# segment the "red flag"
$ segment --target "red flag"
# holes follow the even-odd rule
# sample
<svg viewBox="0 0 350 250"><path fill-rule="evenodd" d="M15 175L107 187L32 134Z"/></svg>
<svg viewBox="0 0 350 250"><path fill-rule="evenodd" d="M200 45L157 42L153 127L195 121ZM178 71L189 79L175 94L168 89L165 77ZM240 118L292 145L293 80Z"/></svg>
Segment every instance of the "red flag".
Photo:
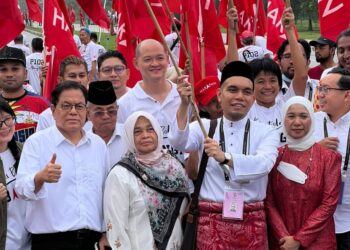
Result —
<svg viewBox="0 0 350 250"><path fill-rule="evenodd" d="M57 83L57 79L59 71L59 65L61 61L65 58L70 55L74 55L80 57L80 54L73 39L72 34L69 28L69 24L65 18L63 13L57 1L58 0L44 0L44 14L43 31L44 43L46 47L46 61L48 64L48 71L44 87L43 93L44 97L50 99L51 92Z"/></svg>
<svg viewBox="0 0 350 250"><path fill-rule="evenodd" d="M80 17L80 23L81 27L84 27L85 25L85 19L84 14L81 8L80 9L79 15Z"/></svg>
<svg viewBox="0 0 350 250"><path fill-rule="evenodd" d="M181 1L179 0L163 0L166 1L171 12L180 13L181 11Z"/></svg>
<svg viewBox="0 0 350 250"><path fill-rule="evenodd" d="M29 16L29 19L36 21L40 23L42 22L42 15L40 7L38 2L36 1L38 0L26 0L27 7Z"/></svg>
<svg viewBox="0 0 350 250"><path fill-rule="evenodd" d="M25 27L23 18L19 8L18 9L18 4L17 0L11 0L9 1L0 1L0 48L4 47L5 46L16 37L23 31Z"/></svg>
<svg viewBox="0 0 350 250"><path fill-rule="evenodd" d="M237 10L239 19L238 24L239 31L242 32L245 30L254 31L254 17L256 16L258 21L256 23L256 35L264 36L266 32L266 20L264 8L262 0L243 0L245 1L237 0L233 0ZM221 0L220 3L218 15L219 24L226 28L228 24L227 23L226 14L228 6L228 0ZM257 8L257 3L259 4L259 8ZM258 9L258 14L257 12Z"/></svg>
<svg viewBox="0 0 350 250"><path fill-rule="evenodd" d="M68 25L73 35L74 32L73 27L71 23L69 14L67 10L66 5L64 0L58 0L57 2L63 14L65 19L68 23Z"/></svg>
<svg viewBox="0 0 350 250"><path fill-rule="evenodd" d="M319 0L318 3L319 18L320 26L320 31L321 35L331 40L335 41L337 37L341 32L349 27L350 21L350 4L349 0Z"/></svg>
<svg viewBox="0 0 350 250"><path fill-rule="evenodd" d="M77 1L86 14L90 17L92 21L103 28L108 29L109 29L110 23L109 19L102 5L100 0L77 0Z"/></svg>
<svg viewBox="0 0 350 250"><path fill-rule="evenodd" d="M70 21L72 24L75 23L75 19L76 20L74 8L71 6L69 8L69 17Z"/></svg>
<svg viewBox="0 0 350 250"><path fill-rule="evenodd" d="M183 9L183 13L187 12L191 46L190 50L192 53L192 57L194 77L194 82L201 80L201 57L200 44L199 42L202 36L204 42L205 60L205 76L213 76L217 75L217 64L226 54L221 34L217 20L215 6L213 0L183 0L182 3ZM185 25L183 20L181 32L183 39L186 41ZM184 67L185 58L181 51L180 56L180 67Z"/></svg>
<svg viewBox="0 0 350 250"><path fill-rule="evenodd" d="M112 9L116 11L118 14L119 10L119 0L112 0Z"/></svg>
<svg viewBox="0 0 350 250"><path fill-rule="evenodd" d="M118 18L118 27L116 37L116 42L117 50L123 54L127 62L128 67L130 70L130 77L127 84L129 87L133 87L136 83L138 81L142 79L140 72L134 67L133 60L135 56L135 50L137 45L139 41L134 34L132 28L132 21L129 15L130 11L132 12L134 10L129 10L127 2L131 0L119 0L118 11L119 9Z"/></svg>

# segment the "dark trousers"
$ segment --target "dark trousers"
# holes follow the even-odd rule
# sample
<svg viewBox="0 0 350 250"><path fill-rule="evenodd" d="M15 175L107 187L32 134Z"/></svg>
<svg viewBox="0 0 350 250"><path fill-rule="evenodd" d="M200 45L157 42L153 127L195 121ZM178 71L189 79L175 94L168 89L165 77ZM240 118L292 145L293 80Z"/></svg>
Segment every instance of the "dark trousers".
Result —
<svg viewBox="0 0 350 250"><path fill-rule="evenodd" d="M94 246L96 242L98 242L101 236L101 233L85 229L80 230L72 231L56 233L42 234L32 234L32 250L95 250Z"/></svg>
<svg viewBox="0 0 350 250"><path fill-rule="evenodd" d="M344 233L336 234L337 248L337 250L350 250L350 231Z"/></svg>

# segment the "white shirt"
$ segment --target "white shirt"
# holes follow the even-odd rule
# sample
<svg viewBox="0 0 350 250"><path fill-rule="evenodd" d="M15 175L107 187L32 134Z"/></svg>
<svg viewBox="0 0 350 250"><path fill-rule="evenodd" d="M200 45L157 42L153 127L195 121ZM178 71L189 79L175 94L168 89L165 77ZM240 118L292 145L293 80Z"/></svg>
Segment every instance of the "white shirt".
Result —
<svg viewBox="0 0 350 250"><path fill-rule="evenodd" d="M81 44L79 51L82 57L87 64L88 68L88 72L91 72L92 62L97 60L98 55L98 51L96 48L96 44L91 41L87 44Z"/></svg>
<svg viewBox="0 0 350 250"><path fill-rule="evenodd" d="M312 79L309 76L305 87L304 97L313 103L314 102L316 87L318 84L318 80ZM296 95L295 92L293 84L293 79L289 87L284 95L283 94L281 90L275 100L282 99L285 101L286 101L290 98ZM287 85L288 86L284 81L282 85L284 89ZM311 94L310 92L311 90Z"/></svg>
<svg viewBox="0 0 350 250"><path fill-rule="evenodd" d="M343 169L346 152L347 141L348 133L350 125L350 112L347 113L337 121L335 123L330 120L328 115L324 112L315 112L315 130L314 134L317 142L325 138L324 131L324 117L327 121L327 129L329 137L336 137L339 139L339 143L337 151L342 155L342 160L341 169ZM350 232L350 171L348 166L346 177L342 179L345 180L344 191L342 199L342 204L337 206L334 216L336 233Z"/></svg>
<svg viewBox="0 0 350 250"><path fill-rule="evenodd" d="M117 165L117 166L112 169L107 178L104 196L104 206L105 222L107 226L107 236L109 243L113 250L134 250L153 249L154 241L147 209L139 185L141 185L136 176L123 167ZM187 202L183 202L180 210L180 214L177 218L173 230L166 248L167 250L178 249L173 246L181 246L182 238L181 219ZM120 245L116 246L116 242L120 243Z"/></svg>
<svg viewBox="0 0 350 250"><path fill-rule="evenodd" d="M36 132L40 131L53 126L55 125L55 121L51 108L49 107L40 114L39 117L37 125ZM88 121L84 124L84 130L87 131L91 130L92 126L92 122Z"/></svg>
<svg viewBox="0 0 350 250"><path fill-rule="evenodd" d="M16 188L18 195L28 200L26 212L25 224L28 231L35 234L44 233L50 233L70 231L80 229L90 229L96 231L102 232L104 228L102 205L104 182L107 176L108 170L108 155L106 146L103 140L96 135L89 133L84 133L84 135L77 145L73 144L60 133L56 126L54 126L34 134L26 141L22 153L17 176ZM34 194L34 176L40 171L49 163L52 157L53 153L57 154L56 164L62 165L62 174L58 183L44 183L40 191Z"/></svg>
<svg viewBox="0 0 350 250"><path fill-rule="evenodd" d="M238 50L239 61L245 62L249 62L255 59L260 59L264 58L265 54L269 54L267 53L269 52L261 47L254 45L248 45L250 46L246 46L239 49Z"/></svg>
<svg viewBox="0 0 350 250"><path fill-rule="evenodd" d="M122 156L126 153L127 149L122 139L123 129L124 125L117 123L112 135L108 143L107 142L107 147L109 155L109 168L111 169L115 164L121 160ZM89 132L93 133L93 128L92 126L90 130L89 128Z"/></svg>
<svg viewBox="0 0 350 250"><path fill-rule="evenodd" d="M81 43L80 39L78 35L74 34L73 37L75 43L78 49L80 48L81 44Z"/></svg>
<svg viewBox="0 0 350 250"><path fill-rule="evenodd" d="M31 54L31 50L26 46L23 44L13 44L9 46L11 47L21 49L25 55L25 56L29 56Z"/></svg>
<svg viewBox="0 0 350 250"><path fill-rule="evenodd" d="M41 88L39 74L44 61L43 58L43 53L39 52L34 52L36 53L33 53L27 57L26 58L27 79L28 81L29 79L29 83L33 88L35 92L36 93L40 95L41 93Z"/></svg>
<svg viewBox="0 0 350 250"><path fill-rule="evenodd" d="M280 99L278 99L275 104L272 107L268 108L261 106L255 101L247 115L249 119L263 123L272 126L277 129L279 133L279 137L280 145L281 146L285 144L286 140L285 136L283 135L282 120L283 106L285 102L284 100Z"/></svg>
<svg viewBox="0 0 350 250"><path fill-rule="evenodd" d="M179 105L181 101L175 85L169 81L172 87L172 88L165 100L161 103L150 96L140 87L141 80L135 86L119 99L117 101L118 105L119 105L117 118L119 123L123 124L130 114L134 112L142 110L147 112L153 115L159 123L161 127L163 134L163 147L167 149L178 156L182 162L184 157L182 153L172 147L168 139L168 135L170 130L170 126L175 122L176 118L176 113Z"/></svg>
<svg viewBox="0 0 350 250"><path fill-rule="evenodd" d="M12 154L8 148L5 152L0 153L0 157L4 167L4 171L6 178L6 186L9 195L8 199L7 212L7 226L6 245L5 249L10 250L14 250L18 249L23 250L31 250L30 238L29 234L24 225L24 221L26 209L26 201L18 198L15 190L16 172L14 166L15 160Z"/></svg>
<svg viewBox="0 0 350 250"><path fill-rule="evenodd" d="M277 130L270 126L254 121L250 121L249 145L248 149L249 155L242 155L244 133L247 117L237 122L232 122L224 118L224 127L226 151L232 155L234 167L230 169L231 181L232 188L237 189L242 189L244 192L244 201L248 202L263 201L266 196L266 191L268 179L268 174L273 167L277 156L277 148L279 143ZM223 202L224 194L225 180L223 171L218 162L214 158L210 157L209 158L200 193L200 199L210 201L219 202ZM197 121L187 125L183 131L179 130L177 124L172 126L169 138L174 147L184 151L202 151L204 138ZM219 131L221 118L220 118L214 134L214 139L219 142L220 138ZM210 120L206 119L202 119L206 131L209 131ZM249 181L249 183L240 185L236 181Z"/></svg>
<svg viewBox="0 0 350 250"><path fill-rule="evenodd" d="M176 32L173 32L165 36L165 39L167 44L169 48L172 48L173 46L172 52L172 53L177 64L179 63L180 49L180 40L177 41L175 46L174 47L173 45L176 40L178 36L177 36ZM170 59L169 61L171 66L173 65L172 61Z"/></svg>

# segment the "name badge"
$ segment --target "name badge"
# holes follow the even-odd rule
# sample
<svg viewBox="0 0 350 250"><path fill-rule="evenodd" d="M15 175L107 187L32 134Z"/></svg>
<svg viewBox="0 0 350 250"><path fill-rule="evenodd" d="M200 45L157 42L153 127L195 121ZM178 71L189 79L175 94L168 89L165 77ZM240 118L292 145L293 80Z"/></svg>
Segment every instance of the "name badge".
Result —
<svg viewBox="0 0 350 250"><path fill-rule="evenodd" d="M228 219L239 220L243 220L244 197L244 192L241 190L234 190L229 188L225 188L224 196L223 209L223 218Z"/></svg>

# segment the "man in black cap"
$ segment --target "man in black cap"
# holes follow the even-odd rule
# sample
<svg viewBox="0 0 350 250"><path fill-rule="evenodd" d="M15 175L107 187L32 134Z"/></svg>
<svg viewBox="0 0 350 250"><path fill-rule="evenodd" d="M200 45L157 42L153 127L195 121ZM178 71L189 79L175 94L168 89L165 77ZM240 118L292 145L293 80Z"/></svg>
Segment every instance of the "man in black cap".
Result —
<svg viewBox="0 0 350 250"><path fill-rule="evenodd" d="M114 89L112 83L109 81L96 81L91 83L90 82L88 93L88 118L92 123L92 132L100 136L105 142L107 146L109 153L109 166L111 167L119 161L124 151L124 147L122 142L121 135L123 128L123 124L117 124L117 110L116 97Z"/></svg>
<svg viewBox="0 0 350 250"><path fill-rule="evenodd" d="M254 90L252 70L249 65L239 61L235 61L226 65L222 72L221 85L217 92L217 96L223 110L223 117L218 119L213 139L204 137L197 121L190 124L188 119L189 99L192 89L184 77L179 77L178 90L181 97L181 103L177 112L177 122L171 127L170 142L176 148L185 152L204 149L209 157L199 197L199 218L197 240L197 249L268 249L264 206L263 202L265 198L268 178L268 174L272 168L277 157L278 137L277 131L272 127L261 123L248 120L247 114L254 101ZM204 126L207 132L211 121L202 119ZM198 166L192 166L191 171L198 171ZM225 188L229 182L231 188ZM235 235L235 237L227 237L227 235Z"/></svg>
<svg viewBox="0 0 350 250"><path fill-rule="evenodd" d="M29 136L35 132L40 113L49 107L45 99L40 96L25 90L23 84L27 77L26 64L26 59L24 53L19 48L5 47L0 50L0 87L2 90L1 96L8 102L16 114L16 128L15 137L17 141L24 142Z"/></svg>
<svg viewBox="0 0 350 250"><path fill-rule="evenodd" d="M309 43L313 48L315 52L316 61L320 64L310 69L308 73L311 78L319 80L324 70L331 67L335 66L335 63L333 59L335 54L336 44L335 42L326 38L322 36L321 36L316 40L310 41L310 43Z"/></svg>

